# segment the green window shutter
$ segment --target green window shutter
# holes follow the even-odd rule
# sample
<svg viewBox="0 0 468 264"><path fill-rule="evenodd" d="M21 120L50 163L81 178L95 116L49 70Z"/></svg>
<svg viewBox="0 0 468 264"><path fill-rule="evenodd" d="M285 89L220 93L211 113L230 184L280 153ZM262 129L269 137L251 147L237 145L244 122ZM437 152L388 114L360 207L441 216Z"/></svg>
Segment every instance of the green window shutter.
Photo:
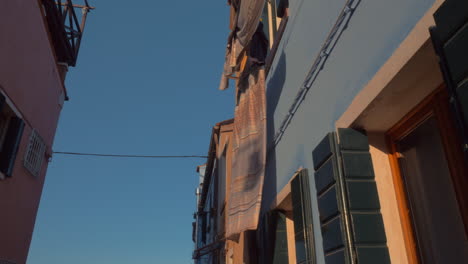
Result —
<svg viewBox="0 0 468 264"><path fill-rule="evenodd" d="M317 146L313 152L313 157L315 173L315 179L325 258L327 264L349 263L368 264L378 263L383 264L390 263L382 217L380 211L380 205L376 187L367 137L363 134L353 129L339 129L337 133L329 133Z"/></svg>
<svg viewBox="0 0 468 264"><path fill-rule="evenodd" d="M286 216L281 212L276 212L276 221L275 240L274 251L273 264L287 264L289 263L288 254L287 231L286 226Z"/></svg>
<svg viewBox="0 0 468 264"><path fill-rule="evenodd" d="M13 168L20 142L23 133L24 127L24 121L17 117L12 117L9 122L2 149L0 153L0 171L8 177L12 177Z"/></svg>
<svg viewBox="0 0 468 264"><path fill-rule="evenodd" d="M312 216L311 198L308 174L307 170L304 169L291 181L291 191L293 207L293 215L295 239L296 257L297 264L307 264L316 263L314 239Z"/></svg>
<svg viewBox="0 0 468 264"><path fill-rule="evenodd" d="M463 149L468 160L468 1L464 0L447 0L441 6L434 15L436 26L430 29L432 39L435 50L440 59L439 63L447 88L451 107L464 142Z"/></svg>
<svg viewBox="0 0 468 264"><path fill-rule="evenodd" d="M270 211L266 213L262 216L260 225L258 230L259 240L258 242L260 246L259 249L259 263L273 263L275 252L276 229L277 227L277 213L276 209L275 211Z"/></svg>

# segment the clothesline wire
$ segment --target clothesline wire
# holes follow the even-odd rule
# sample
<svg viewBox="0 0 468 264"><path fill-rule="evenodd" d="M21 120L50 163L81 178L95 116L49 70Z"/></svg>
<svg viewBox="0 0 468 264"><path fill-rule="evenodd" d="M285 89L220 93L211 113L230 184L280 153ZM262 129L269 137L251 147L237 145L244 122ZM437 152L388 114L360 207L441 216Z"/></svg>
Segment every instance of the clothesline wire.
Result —
<svg viewBox="0 0 468 264"><path fill-rule="evenodd" d="M70 152L68 152L54 151L53 154L67 155L78 156L90 156L101 157L122 158L208 158L208 156L198 155L142 155L120 154L112 154L92 153Z"/></svg>

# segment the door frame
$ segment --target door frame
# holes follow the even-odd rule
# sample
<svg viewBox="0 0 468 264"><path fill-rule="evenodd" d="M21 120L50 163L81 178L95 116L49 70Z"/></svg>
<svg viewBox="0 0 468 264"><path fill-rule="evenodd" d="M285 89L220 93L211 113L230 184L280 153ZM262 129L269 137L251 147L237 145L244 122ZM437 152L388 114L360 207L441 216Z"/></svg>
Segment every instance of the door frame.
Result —
<svg viewBox="0 0 468 264"><path fill-rule="evenodd" d="M408 259L408 263L414 264L421 263L419 256L419 252L414 231L412 218L404 181L402 177L398 160L400 154L398 153L396 143L410 133L430 117L435 117L438 125L442 143L449 168L454 189L465 230L465 237L467 237L468 223L467 224L468 215L466 194L463 193L468 187L466 176L468 172L463 157L463 151L456 146L461 146L461 141L455 127L453 118L450 112L449 99L445 86L441 85L432 93L406 115L390 129L385 134L389 152L389 158L393 179L397 201Z"/></svg>

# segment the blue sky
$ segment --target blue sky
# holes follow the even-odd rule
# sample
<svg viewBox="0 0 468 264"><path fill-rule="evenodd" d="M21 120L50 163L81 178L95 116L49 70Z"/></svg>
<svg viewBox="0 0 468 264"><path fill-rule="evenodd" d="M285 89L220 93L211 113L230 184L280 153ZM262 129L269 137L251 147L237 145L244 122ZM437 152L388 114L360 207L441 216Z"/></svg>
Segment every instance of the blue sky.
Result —
<svg viewBox="0 0 468 264"><path fill-rule="evenodd" d="M147 155L207 155L211 127L217 122L231 118L233 114L234 100L232 89L223 92L217 90L222 67L228 28L229 11L225 0L183 1L122 1L91 1L97 9L90 13L77 67L71 68L66 83L70 98L63 109L54 145L54 151L140 154ZM27 264L138 263L192 263L191 221L195 206L194 190L198 181L195 168L206 161L202 159L117 159L55 155L49 165Z"/></svg>

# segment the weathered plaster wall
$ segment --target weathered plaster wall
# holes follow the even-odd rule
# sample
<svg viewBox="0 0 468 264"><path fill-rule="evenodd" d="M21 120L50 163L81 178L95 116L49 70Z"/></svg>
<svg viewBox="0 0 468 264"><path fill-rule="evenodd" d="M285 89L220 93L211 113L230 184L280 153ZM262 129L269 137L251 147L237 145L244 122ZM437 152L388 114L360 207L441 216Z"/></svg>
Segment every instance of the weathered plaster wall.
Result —
<svg viewBox="0 0 468 264"><path fill-rule="evenodd" d="M24 264L26 260L43 185L47 162L44 162L41 175L37 178L33 176L24 169L22 163L24 155L32 129L36 129L45 141L50 150L56 129L60 111L62 107L60 100L64 90L61 79L58 74L54 55L49 41L47 32L37 0L17 0L13 1L0 1L0 89L9 98L13 105L21 114L26 124L17 156L12 178L0 181L0 209L2 217L0 217L0 259L5 259L20 264Z"/></svg>

